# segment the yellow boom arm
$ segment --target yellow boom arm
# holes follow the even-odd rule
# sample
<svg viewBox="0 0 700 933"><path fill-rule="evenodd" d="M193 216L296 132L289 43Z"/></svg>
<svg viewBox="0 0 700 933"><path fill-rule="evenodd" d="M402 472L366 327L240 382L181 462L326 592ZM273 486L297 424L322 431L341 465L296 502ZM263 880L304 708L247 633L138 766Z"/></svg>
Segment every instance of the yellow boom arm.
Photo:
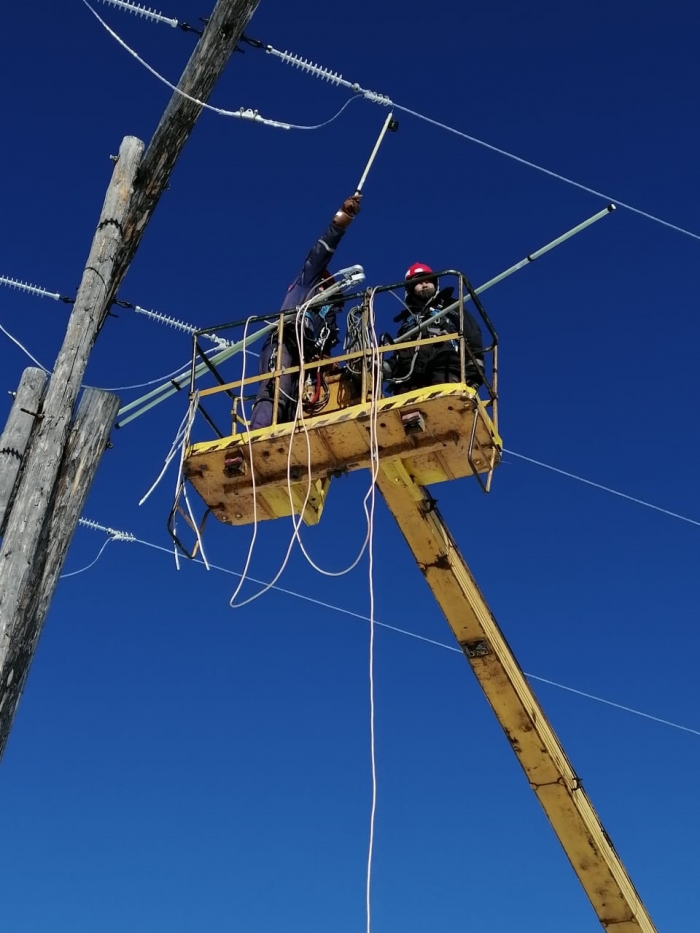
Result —
<svg viewBox="0 0 700 933"><path fill-rule="evenodd" d="M653 924L564 751L486 603L430 495L415 483L401 460L385 460L381 463L377 484L487 698L593 906L601 925L611 933L657 933Z"/></svg>

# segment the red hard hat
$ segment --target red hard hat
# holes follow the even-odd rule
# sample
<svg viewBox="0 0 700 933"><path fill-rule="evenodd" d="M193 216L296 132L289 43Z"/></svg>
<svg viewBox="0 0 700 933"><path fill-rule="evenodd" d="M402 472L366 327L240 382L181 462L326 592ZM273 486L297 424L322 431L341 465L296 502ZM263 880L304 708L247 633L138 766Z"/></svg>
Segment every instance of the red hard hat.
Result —
<svg viewBox="0 0 700 933"><path fill-rule="evenodd" d="M410 266L405 275L405 280L407 281L418 275L432 273L433 271L431 267L424 263L415 263Z"/></svg>

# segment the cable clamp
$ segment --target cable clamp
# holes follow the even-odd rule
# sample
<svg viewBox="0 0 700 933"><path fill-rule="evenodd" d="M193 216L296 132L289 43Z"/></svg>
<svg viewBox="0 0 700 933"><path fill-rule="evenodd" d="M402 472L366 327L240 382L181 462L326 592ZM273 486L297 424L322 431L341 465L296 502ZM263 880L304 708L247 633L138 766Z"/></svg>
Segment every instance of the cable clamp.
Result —
<svg viewBox="0 0 700 933"><path fill-rule="evenodd" d="M364 90L357 86L357 91L361 92L364 97L371 102L384 106L393 107L394 105L393 101L386 95L369 90Z"/></svg>
<svg viewBox="0 0 700 933"><path fill-rule="evenodd" d="M252 47L262 49L269 48L262 41L245 35L241 36L241 41Z"/></svg>
<svg viewBox="0 0 700 933"><path fill-rule="evenodd" d="M185 32L192 32L201 37L203 35L203 31L196 28L192 26L185 22L178 22L177 27L181 30Z"/></svg>

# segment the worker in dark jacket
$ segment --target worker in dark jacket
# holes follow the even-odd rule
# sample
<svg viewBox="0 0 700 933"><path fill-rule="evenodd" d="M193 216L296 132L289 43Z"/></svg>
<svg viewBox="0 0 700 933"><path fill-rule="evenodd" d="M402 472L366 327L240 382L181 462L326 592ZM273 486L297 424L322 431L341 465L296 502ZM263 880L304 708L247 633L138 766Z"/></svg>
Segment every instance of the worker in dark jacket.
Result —
<svg viewBox="0 0 700 933"><path fill-rule="evenodd" d="M260 375L277 369L299 366L302 357L308 362L327 357L338 342L338 327L336 318L343 306L342 298L336 293L327 305L318 305L304 312L303 320L298 326L293 318L285 327L282 343L279 347L277 331L269 336L261 351L259 371ZM323 290L325 282L331 279L327 266L347 229L360 210L360 195L353 195L344 201L326 230L309 251L300 273L289 287L280 312L292 311ZM261 382L248 429L253 430L269 426L273 421L274 379L268 379ZM279 377L280 384L278 422L288 422L294 419L298 395L298 373ZM299 347L297 329L301 330L303 348Z"/></svg>
<svg viewBox="0 0 700 933"><path fill-rule="evenodd" d="M430 274L433 270L425 263L415 263L406 271L405 310L394 319L402 322L395 341L399 345L404 334L422 324L427 325L409 339L413 340L460 332L459 306L431 324L430 319L455 302L453 288L439 289L438 277ZM461 365L458 339L397 351L388 362L385 372L395 394L419 387L461 381ZM484 371L482 334L476 320L467 310L463 309L464 338L474 358L467 352L465 362L465 382L475 388L482 384Z"/></svg>

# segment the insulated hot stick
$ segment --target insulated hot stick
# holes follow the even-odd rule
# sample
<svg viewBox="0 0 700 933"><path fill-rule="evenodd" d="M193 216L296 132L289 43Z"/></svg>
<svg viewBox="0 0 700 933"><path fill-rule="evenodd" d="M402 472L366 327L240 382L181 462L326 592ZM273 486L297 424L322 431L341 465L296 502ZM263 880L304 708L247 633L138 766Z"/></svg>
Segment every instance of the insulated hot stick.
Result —
<svg viewBox="0 0 700 933"><path fill-rule="evenodd" d="M370 157L355 191L355 195L361 194L363 187L382 142L387 132L396 132L399 126L398 121L393 120L393 111L388 114Z"/></svg>

